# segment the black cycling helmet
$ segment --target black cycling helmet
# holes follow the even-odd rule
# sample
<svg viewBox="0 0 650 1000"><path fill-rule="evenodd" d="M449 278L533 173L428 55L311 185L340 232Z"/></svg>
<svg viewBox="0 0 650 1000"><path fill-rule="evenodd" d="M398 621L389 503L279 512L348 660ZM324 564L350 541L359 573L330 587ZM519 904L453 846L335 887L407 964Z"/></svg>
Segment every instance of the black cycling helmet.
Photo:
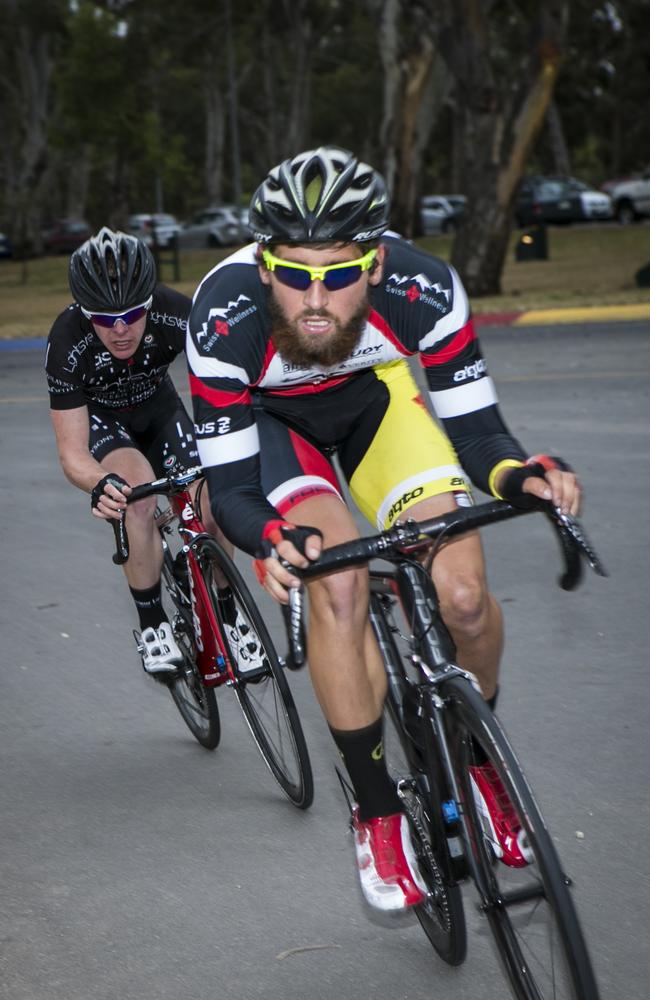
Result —
<svg viewBox="0 0 650 1000"><path fill-rule="evenodd" d="M370 241L379 237L387 229L390 204L384 179L379 173L346 150L335 146L327 146L301 153L273 168L254 194L250 205L249 226L258 242L312 243L338 241Z"/></svg>
<svg viewBox="0 0 650 1000"><path fill-rule="evenodd" d="M156 269L153 255L145 243L137 237L103 227L97 235L88 240L71 255L69 267L69 285L75 299L83 309L93 313L125 311L148 300L152 293L156 282Z"/></svg>

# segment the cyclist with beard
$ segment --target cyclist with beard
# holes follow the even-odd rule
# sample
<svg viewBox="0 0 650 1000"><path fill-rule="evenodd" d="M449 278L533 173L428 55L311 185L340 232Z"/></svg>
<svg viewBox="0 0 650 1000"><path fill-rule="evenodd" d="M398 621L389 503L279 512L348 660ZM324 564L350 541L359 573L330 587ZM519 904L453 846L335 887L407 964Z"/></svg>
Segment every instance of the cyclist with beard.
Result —
<svg viewBox="0 0 650 1000"><path fill-rule="evenodd" d="M389 201L382 176L344 149L324 147L296 155L271 170L252 198L249 223L257 241L218 264L197 288L190 317L187 350L199 453L207 474L214 517L232 542L255 556L258 577L269 594L282 603L299 581L279 560L300 567L317 558L321 549L359 536L332 464L333 454L360 511L381 530L405 516L423 520L472 502L465 472L478 487L496 496L513 498L527 492L551 500L565 511L577 512L580 494L575 476L559 458L529 457L507 429L473 329L466 292L453 268L388 231ZM382 717L385 688L383 665L368 623L368 583L366 569L353 569L309 583L309 666L314 689L355 790L354 841L363 894L370 905L385 911L421 903L424 891L401 806L383 760ZM501 613L487 586L480 538L476 532L442 546L431 569L444 618L456 643L459 664L477 675L487 702L495 705L502 638ZM527 846L521 830L514 826L497 777L487 766L475 768L475 792L480 796L498 856L509 865L527 864ZM425 371L430 400L446 435L431 417L404 359L418 354Z"/></svg>

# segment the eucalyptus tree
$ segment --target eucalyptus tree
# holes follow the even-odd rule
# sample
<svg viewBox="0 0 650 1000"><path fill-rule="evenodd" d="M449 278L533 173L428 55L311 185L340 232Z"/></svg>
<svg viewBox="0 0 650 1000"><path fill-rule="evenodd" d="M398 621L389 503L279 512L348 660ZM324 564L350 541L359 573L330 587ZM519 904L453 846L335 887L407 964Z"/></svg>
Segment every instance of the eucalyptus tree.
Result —
<svg viewBox="0 0 650 1000"><path fill-rule="evenodd" d="M22 253L38 245L41 213L40 205L44 199L48 165L48 125L53 109L52 79L56 58L64 43L66 5L64 0L52 0L47 5L33 0L0 0L0 133L4 137L0 147L0 175L2 206L5 223L15 245Z"/></svg>

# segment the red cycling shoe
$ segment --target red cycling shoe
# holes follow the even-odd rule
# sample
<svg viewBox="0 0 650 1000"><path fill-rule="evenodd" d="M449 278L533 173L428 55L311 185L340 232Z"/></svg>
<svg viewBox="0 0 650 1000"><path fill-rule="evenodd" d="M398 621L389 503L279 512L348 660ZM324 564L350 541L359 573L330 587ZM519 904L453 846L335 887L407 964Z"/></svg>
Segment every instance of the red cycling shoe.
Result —
<svg viewBox="0 0 650 1000"><path fill-rule="evenodd" d="M517 868L526 866L533 861L534 857L529 845L526 833L522 828L513 806L500 778L492 764L487 763L469 768L474 798L484 833L496 857L508 866Z"/></svg>
<svg viewBox="0 0 650 1000"><path fill-rule="evenodd" d="M368 904L376 909L384 911L399 911L423 902L428 893L417 863L406 816L402 813L360 821L359 809L356 804L353 810L352 825L358 867L362 891Z"/></svg>

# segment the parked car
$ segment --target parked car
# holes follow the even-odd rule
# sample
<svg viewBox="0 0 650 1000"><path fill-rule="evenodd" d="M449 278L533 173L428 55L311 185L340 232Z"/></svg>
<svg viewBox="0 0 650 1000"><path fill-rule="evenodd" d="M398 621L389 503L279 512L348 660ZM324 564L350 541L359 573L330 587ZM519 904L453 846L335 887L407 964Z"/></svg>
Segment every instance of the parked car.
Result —
<svg viewBox="0 0 650 1000"><path fill-rule="evenodd" d="M422 198L420 204L421 223L424 235L429 235L449 232L454 229L465 210L466 204L466 196L458 195L443 196L429 195Z"/></svg>
<svg viewBox="0 0 650 1000"><path fill-rule="evenodd" d="M145 214L134 214L127 219L126 231L141 238L148 246L155 244L162 248L168 247L173 237L182 231L180 224L173 215L161 213Z"/></svg>
<svg viewBox="0 0 650 1000"><path fill-rule="evenodd" d="M583 182L571 177L537 176L530 176L523 179L520 184L515 203L515 217L518 225L522 227L538 223L564 224L595 219L612 219L613 211L611 199L605 193L592 189Z"/></svg>
<svg viewBox="0 0 650 1000"><path fill-rule="evenodd" d="M93 235L92 229L85 220L63 219L55 222L42 232L43 248L46 253L71 253Z"/></svg>
<svg viewBox="0 0 650 1000"><path fill-rule="evenodd" d="M12 256L13 252L13 248L8 236L0 231L0 258L8 258Z"/></svg>
<svg viewBox="0 0 650 1000"><path fill-rule="evenodd" d="M614 204L614 213L620 224L629 224L644 216L650 216L650 166L640 176L623 181L614 185L610 193Z"/></svg>
<svg viewBox="0 0 650 1000"><path fill-rule="evenodd" d="M195 214L191 221L183 225L179 238L180 246L187 249L196 248L234 245L244 241L248 235L240 217L231 206L211 206Z"/></svg>

